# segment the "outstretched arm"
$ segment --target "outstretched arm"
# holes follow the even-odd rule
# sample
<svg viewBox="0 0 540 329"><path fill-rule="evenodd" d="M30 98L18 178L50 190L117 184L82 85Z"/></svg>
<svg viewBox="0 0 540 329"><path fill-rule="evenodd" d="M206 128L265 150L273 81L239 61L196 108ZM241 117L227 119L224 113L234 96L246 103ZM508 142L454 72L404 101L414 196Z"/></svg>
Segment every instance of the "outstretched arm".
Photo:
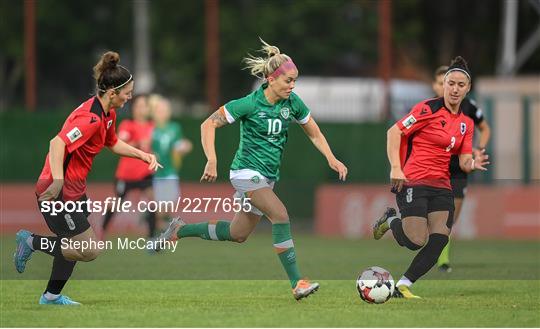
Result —
<svg viewBox="0 0 540 329"><path fill-rule="evenodd" d="M345 181L348 171L347 167L336 158L333 153L325 137L318 126L312 116L306 124L301 125L304 131L311 141L320 152L324 155L327 160L330 167L339 174L339 179Z"/></svg>
<svg viewBox="0 0 540 329"><path fill-rule="evenodd" d="M115 145L109 148L112 152L118 155L123 156L140 159L144 161L149 164L149 170L154 170L155 172L158 168L162 168L162 165L157 162L155 155L148 153L142 151L132 146L120 139L119 138Z"/></svg>
<svg viewBox="0 0 540 329"><path fill-rule="evenodd" d="M459 161L460 167L464 172L469 173L475 170L480 170L485 171L488 169L484 167L489 164L489 156L485 152L485 148L476 153L474 160L472 154L459 154Z"/></svg>
<svg viewBox="0 0 540 329"><path fill-rule="evenodd" d="M223 107L221 107L216 111L201 124L201 141L204 153L207 158L207 163L200 181L214 182L217 178L217 158L215 150L215 130L227 124L228 124Z"/></svg>

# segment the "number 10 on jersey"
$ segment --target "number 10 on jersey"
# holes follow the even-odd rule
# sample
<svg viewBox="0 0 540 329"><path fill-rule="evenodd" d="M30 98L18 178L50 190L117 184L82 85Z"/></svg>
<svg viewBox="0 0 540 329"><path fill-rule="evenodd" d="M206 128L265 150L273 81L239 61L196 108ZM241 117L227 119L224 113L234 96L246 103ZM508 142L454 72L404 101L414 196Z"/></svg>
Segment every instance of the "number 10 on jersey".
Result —
<svg viewBox="0 0 540 329"><path fill-rule="evenodd" d="M280 119L267 119L268 124L268 128L267 135L275 135L280 133L282 128L282 123Z"/></svg>

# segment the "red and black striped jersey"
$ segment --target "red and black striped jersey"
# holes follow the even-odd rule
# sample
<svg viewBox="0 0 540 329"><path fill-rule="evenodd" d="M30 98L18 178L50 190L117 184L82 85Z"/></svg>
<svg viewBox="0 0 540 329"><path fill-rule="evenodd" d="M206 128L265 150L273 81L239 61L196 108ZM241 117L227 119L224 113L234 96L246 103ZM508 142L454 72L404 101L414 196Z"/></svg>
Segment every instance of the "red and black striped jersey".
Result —
<svg viewBox="0 0 540 329"><path fill-rule="evenodd" d="M113 108L107 114L103 109L100 102L96 97L92 97L83 103L69 115L57 136L61 138L66 145L65 150L63 167L64 169L64 184L61 196L63 200L77 200L86 193L86 179L88 174L91 169L94 157L99 153L104 146L111 147L116 144L117 138L115 130L116 122L116 114ZM49 154L47 154L44 166L36 185L36 193L40 194L47 189L52 182L52 175L49 160Z"/></svg>
<svg viewBox="0 0 540 329"><path fill-rule="evenodd" d="M456 154L471 154L474 129L474 124L472 119L464 114L461 110L456 114L451 113L445 106L443 98L427 99L415 105L410 112L396 123L403 134L400 150L400 157L402 169L408 181L407 185L423 185L451 189L449 167L451 155Z"/></svg>

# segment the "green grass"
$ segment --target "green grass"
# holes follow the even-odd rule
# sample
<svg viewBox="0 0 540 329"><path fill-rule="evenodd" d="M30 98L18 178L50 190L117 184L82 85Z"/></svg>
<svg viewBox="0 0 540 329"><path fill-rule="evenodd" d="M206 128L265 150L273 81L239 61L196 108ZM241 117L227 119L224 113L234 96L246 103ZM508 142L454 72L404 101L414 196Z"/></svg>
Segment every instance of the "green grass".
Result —
<svg viewBox="0 0 540 329"><path fill-rule="evenodd" d="M30 326L35 327L296 327L499 327L540 327L540 245L538 241L458 241L453 245L454 272L449 275L432 271L415 285L413 291L425 298L412 301L393 299L382 305L371 305L360 301L354 286L358 272L373 264L389 269L397 280L415 254L396 246L391 240L369 241L318 238L307 235L294 235L301 271L321 283L321 289L313 297L297 302L292 298L289 285L271 248L271 236L265 233L255 233L246 244L201 241L196 239L182 240L176 252L150 255L143 251L121 252L107 250L95 262L78 264L73 277L64 292L74 299L83 303L83 307L45 307L37 305L37 301L46 284L51 258L43 254L35 254L23 275L16 274L11 263L12 237L1 239L1 314L0 327Z"/></svg>

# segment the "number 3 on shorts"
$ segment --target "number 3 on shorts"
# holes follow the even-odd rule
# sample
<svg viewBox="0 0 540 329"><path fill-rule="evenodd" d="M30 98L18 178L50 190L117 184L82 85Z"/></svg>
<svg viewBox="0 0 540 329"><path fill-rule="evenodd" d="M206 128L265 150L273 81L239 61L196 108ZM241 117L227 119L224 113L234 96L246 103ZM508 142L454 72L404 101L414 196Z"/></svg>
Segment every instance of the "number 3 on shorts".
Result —
<svg viewBox="0 0 540 329"><path fill-rule="evenodd" d="M69 229L73 231L75 228L75 224L70 214L65 214L64 217L67 224L69 228Z"/></svg>
<svg viewBox="0 0 540 329"><path fill-rule="evenodd" d="M411 203L413 199L413 188L407 188L406 192L407 192L406 198L406 202L409 203Z"/></svg>

